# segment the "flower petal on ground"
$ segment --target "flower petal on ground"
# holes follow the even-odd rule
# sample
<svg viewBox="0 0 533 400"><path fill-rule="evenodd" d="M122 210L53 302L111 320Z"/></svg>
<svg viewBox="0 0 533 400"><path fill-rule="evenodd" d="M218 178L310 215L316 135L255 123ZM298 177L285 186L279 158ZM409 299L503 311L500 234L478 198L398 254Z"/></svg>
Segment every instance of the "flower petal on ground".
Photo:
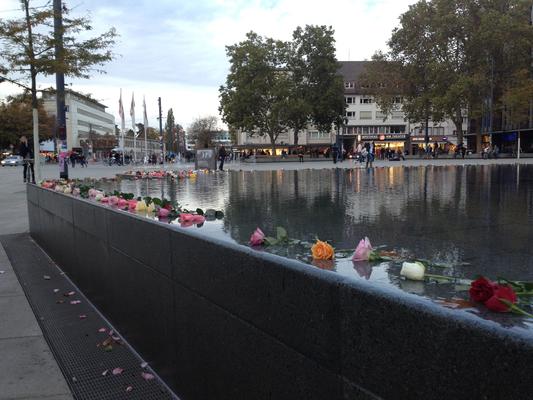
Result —
<svg viewBox="0 0 533 400"><path fill-rule="evenodd" d="M142 372L141 375L144 378L142 379L148 380L152 380L156 377L152 374L144 372Z"/></svg>
<svg viewBox="0 0 533 400"><path fill-rule="evenodd" d="M119 367L112 369L112 374L115 375L119 375L125 370Z"/></svg>

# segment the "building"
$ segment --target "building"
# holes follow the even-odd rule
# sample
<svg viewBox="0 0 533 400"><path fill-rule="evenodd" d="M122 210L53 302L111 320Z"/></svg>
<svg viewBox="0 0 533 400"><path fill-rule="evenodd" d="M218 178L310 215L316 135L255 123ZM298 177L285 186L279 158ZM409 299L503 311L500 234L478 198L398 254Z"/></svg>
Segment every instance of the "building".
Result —
<svg viewBox="0 0 533 400"><path fill-rule="evenodd" d="M66 89L65 94L66 118L66 129L67 147L70 151L73 148L87 148L90 155L99 156L109 151L117 145L118 140L115 134L115 119L113 115L106 112L106 106L88 96ZM43 99L44 108L50 115L56 115L56 94L51 92L43 92Z"/></svg>
<svg viewBox="0 0 533 400"><path fill-rule="evenodd" d="M396 97L397 109L390 115L383 114L365 84L360 78L366 67L371 63L368 61L342 61L340 71L344 81L344 91L346 106L345 122L341 135L343 147L349 149L359 143L374 142L377 149L386 149L406 151L410 154L415 154L423 150L425 143L425 125L421 123L410 123L401 110L402 100L401 96ZM434 122L429 120L429 141L432 145L436 144L444 151L457 144L457 136L453 122L449 120ZM467 129L467 120L463 118L463 134Z"/></svg>
<svg viewBox="0 0 533 400"><path fill-rule="evenodd" d="M346 105L344 123L339 132L338 145L347 151L351 151L360 143L373 142L378 152L382 149L399 150L414 154L423 151L425 144L425 127L423 123L411 123L405 119L405 115L401 110L402 98L398 95L397 100L398 109L390 115L383 114L369 91L361 81L361 77L365 69L370 63L369 61L341 61L339 73L343 78L344 84L344 94ZM329 132L320 132L311 126L299 133L297 146L303 146L309 151L326 152L337 140L337 133L334 128ZM434 122L429 120L429 141L434 146L436 142L442 151L446 151L457 144L457 136L453 122L449 120ZM273 151L269 136L251 136L245 132L239 132L237 136L239 148L257 151ZM275 150L276 154L280 154L282 150L289 151L294 150L295 144L293 132L288 131L280 134L276 141ZM464 117L463 128L463 134L467 133L467 121Z"/></svg>

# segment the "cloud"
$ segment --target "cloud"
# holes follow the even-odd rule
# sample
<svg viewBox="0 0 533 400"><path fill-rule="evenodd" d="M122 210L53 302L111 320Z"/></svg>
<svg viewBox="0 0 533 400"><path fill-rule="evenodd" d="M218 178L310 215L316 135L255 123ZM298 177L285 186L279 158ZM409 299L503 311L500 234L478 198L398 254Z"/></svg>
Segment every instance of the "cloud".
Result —
<svg viewBox="0 0 533 400"><path fill-rule="evenodd" d="M289 0L186 0L178 2L171 0L144 0L133 2L129 0L94 0L81 4L74 9L74 14L85 15L87 6L91 8L91 17L94 27L94 35L115 26L120 35L115 51L119 56L105 67L108 75L97 75L89 81L66 80L73 83L72 89L91 93L109 107L110 112L118 116L118 97L121 86L126 94L134 90L138 99L144 92L150 98L162 97L165 116L168 108L172 107L177 121L187 126L196 117L202 115L218 115L218 87L223 84L229 67L225 53L225 47L243 40L246 33L252 30L262 35L285 40L290 39L294 28L308 24L331 25L335 30L338 60L356 60L369 59L376 50L386 48L386 42L393 28L397 26L398 18L414 0ZM18 0L4 0L2 9L18 9ZM54 83L53 79L41 80L43 88ZM8 85L0 85L0 96L8 91ZM136 115L142 115L139 108ZM5 18L13 16L2 14Z"/></svg>

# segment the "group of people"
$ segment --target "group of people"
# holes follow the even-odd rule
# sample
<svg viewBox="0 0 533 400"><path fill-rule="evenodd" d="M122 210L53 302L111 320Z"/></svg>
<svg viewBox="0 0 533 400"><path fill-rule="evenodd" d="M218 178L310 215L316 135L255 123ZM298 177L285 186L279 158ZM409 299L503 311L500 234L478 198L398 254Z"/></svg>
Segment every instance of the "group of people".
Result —
<svg viewBox="0 0 533 400"><path fill-rule="evenodd" d="M494 145L487 144L483 149L482 152L482 158L485 159L498 158L499 151L499 147L496 144Z"/></svg>

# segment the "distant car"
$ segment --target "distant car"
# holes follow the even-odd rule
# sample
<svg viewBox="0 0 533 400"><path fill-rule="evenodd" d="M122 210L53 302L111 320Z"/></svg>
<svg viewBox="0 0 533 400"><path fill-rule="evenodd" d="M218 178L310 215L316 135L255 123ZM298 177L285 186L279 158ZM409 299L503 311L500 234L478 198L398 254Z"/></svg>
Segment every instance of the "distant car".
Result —
<svg viewBox="0 0 533 400"><path fill-rule="evenodd" d="M14 166L23 165L24 162L22 157L18 155L14 155L6 158L0 162L2 166L2 167L7 166Z"/></svg>

